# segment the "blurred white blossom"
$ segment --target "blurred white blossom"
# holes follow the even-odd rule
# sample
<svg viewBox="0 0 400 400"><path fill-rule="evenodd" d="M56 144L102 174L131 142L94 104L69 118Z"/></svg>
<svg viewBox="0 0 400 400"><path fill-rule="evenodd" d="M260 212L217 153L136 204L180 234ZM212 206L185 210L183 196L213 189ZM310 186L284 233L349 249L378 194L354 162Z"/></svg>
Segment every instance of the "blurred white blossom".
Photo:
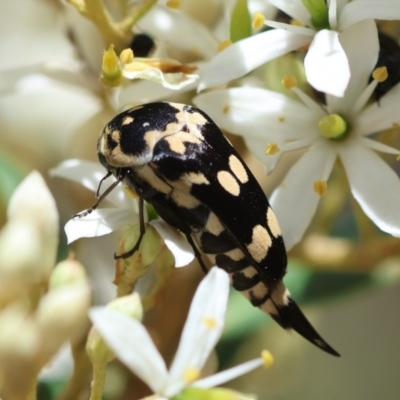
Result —
<svg viewBox="0 0 400 400"><path fill-rule="evenodd" d="M349 82L350 74L347 58L352 56L344 50L343 35L349 36L348 28L355 33L359 41L373 47L377 53L379 47L377 38L371 43L367 42L365 38L357 34L355 26L359 21L378 19L389 20L400 19L400 8L397 0L356 0L352 1L342 0L332 0L327 3L323 0L312 1L296 0L270 0L271 3L294 19L297 23L289 24L266 20L264 24L275 29L269 30L237 42L220 53L208 64L204 72L199 86L199 90L218 85L240 77L268 61L305 46L309 46L304 62L308 82L316 89L339 97L343 96ZM377 33L373 23L370 27L371 31Z"/></svg>
<svg viewBox="0 0 400 400"><path fill-rule="evenodd" d="M188 387L209 388L219 385L246 373L262 365L271 365L272 357L268 352L264 352L264 358L259 358L206 378L200 378L201 371L222 333L229 292L229 278L227 273L214 266L200 284L193 299L174 360L169 370L145 328L137 321L105 308L95 308L91 310L90 316L94 324L116 356L141 379L147 384L156 395L154 399L167 399L172 398Z"/></svg>
<svg viewBox="0 0 400 400"><path fill-rule="evenodd" d="M342 44L349 56L349 64L352 75L347 90L342 98L326 95L327 105L320 104L295 87L290 88L297 94L300 101L294 100L284 95L261 88L245 87L209 92L194 99L195 104L207 112L223 128L233 133L242 135L249 147L259 159L267 165L269 171L273 170L282 152L309 147L307 151L291 169L281 184L270 197L270 202L278 218L286 245L289 249L301 239L315 212L321 195L325 194L327 181L337 158L341 160L347 175L352 193L364 211L381 230L400 237L400 181L395 173L374 151L398 155L400 151L367 137L374 133L400 125L398 106L400 99L400 85L396 86L377 102L366 104L378 83L376 79L368 85L368 80L377 59L376 46L370 44L377 40L374 21L366 20L354 25L342 34ZM328 132L331 127L335 133Z"/></svg>

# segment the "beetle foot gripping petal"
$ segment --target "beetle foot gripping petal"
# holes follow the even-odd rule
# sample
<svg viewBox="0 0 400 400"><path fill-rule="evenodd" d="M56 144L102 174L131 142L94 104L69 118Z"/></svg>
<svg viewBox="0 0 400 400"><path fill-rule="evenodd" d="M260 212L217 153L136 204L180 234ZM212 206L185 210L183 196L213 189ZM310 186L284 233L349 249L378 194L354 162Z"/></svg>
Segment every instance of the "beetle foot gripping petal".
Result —
<svg viewBox="0 0 400 400"><path fill-rule="evenodd" d="M286 305L277 307L279 315L275 315L271 314L271 317L285 329L292 329L294 330L306 339L321 349L330 354L338 357L341 355L331 347L317 332L308 320L294 300L290 296Z"/></svg>

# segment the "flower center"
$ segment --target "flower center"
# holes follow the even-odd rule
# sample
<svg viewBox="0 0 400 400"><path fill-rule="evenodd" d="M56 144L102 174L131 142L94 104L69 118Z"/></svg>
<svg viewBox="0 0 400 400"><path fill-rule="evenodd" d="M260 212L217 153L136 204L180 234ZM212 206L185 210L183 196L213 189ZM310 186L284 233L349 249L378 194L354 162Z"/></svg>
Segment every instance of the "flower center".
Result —
<svg viewBox="0 0 400 400"><path fill-rule="evenodd" d="M347 124L345 120L340 116L336 114L330 114L321 118L319 122L318 121L318 126L319 130L323 137L333 140L340 140L345 138L347 131Z"/></svg>

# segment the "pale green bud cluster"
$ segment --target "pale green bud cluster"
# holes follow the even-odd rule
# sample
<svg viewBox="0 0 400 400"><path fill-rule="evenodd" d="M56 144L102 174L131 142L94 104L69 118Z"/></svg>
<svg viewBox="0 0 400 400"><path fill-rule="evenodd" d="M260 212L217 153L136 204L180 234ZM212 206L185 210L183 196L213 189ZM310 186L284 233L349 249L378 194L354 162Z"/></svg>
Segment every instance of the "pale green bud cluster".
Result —
<svg viewBox="0 0 400 400"><path fill-rule="evenodd" d="M0 234L0 398L26 398L35 393L37 377L40 371L51 359L65 343L80 341L88 327L87 311L91 303L91 290L83 266L76 261L69 259L60 263L55 267L58 239L58 213L53 199L42 177L36 172L32 172L19 186L11 198L8 210L8 220Z"/></svg>

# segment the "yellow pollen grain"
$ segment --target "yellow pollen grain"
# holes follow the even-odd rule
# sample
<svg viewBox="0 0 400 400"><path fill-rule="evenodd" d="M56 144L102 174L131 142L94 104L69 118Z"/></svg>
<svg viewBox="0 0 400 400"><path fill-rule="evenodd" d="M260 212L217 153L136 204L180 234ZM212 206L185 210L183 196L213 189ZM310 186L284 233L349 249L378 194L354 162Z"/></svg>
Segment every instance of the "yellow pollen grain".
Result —
<svg viewBox="0 0 400 400"><path fill-rule="evenodd" d="M265 155L270 156L275 154L279 152L280 150L280 148L274 143L268 143L265 150Z"/></svg>
<svg viewBox="0 0 400 400"><path fill-rule="evenodd" d="M253 19L252 25L253 29L259 29L263 26L265 21L265 17L262 13L258 12L256 12Z"/></svg>
<svg viewBox="0 0 400 400"><path fill-rule="evenodd" d="M230 110L230 106L229 105L225 105L222 110L223 114L227 114Z"/></svg>
<svg viewBox="0 0 400 400"><path fill-rule="evenodd" d="M290 75L285 75L282 80L281 82L284 88L288 90L292 88L297 86L298 83L296 78L294 76Z"/></svg>
<svg viewBox="0 0 400 400"><path fill-rule="evenodd" d="M379 67L374 70L372 74L373 79L377 80L379 82L384 82L388 77L388 72L386 67L384 65L383 67Z"/></svg>
<svg viewBox="0 0 400 400"><path fill-rule="evenodd" d="M274 358L270 351L266 350L263 350L261 353L261 358L263 359L264 365L263 363L264 368L268 368L271 367L274 362Z"/></svg>
<svg viewBox="0 0 400 400"><path fill-rule="evenodd" d="M134 55L132 49L128 48L126 49L124 49L120 54L120 59L122 63L127 64L132 63L134 58Z"/></svg>
<svg viewBox="0 0 400 400"><path fill-rule="evenodd" d="M291 19L290 24L294 26L296 26L303 27L304 25L303 23L298 20L295 19Z"/></svg>
<svg viewBox="0 0 400 400"><path fill-rule="evenodd" d="M286 118L284 116L280 116L279 118L278 116L278 121L282 123L285 122Z"/></svg>
<svg viewBox="0 0 400 400"><path fill-rule="evenodd" d="M132 198L135 199L139 198L139 196L133 189L129 187L125 187L124 189L127 195Z"/></svg>
<svg viewBox="0 0 400 400"><path fill-rule="evenodd" d="M191 383L197 380L200 376L200 371L196 368L192 367L188 367L184 372L183 376L184 380L188 383Z"/></svg>
<svg viewBox="0 0 400 400"><path fill-rule="evenodd" d="M323 180L318 180L314 182L313 187L314 191L320 196L324 196L327 192L327 182Z"/></svg>
<svg viewBox="0 0 400 400"><path fill-rule="evenodd" d="M168 2L167 0L166 6L172 9L177 9L181 8L182 4L181 0L169 0Z"/></svg>
<svg viewBox="0 0 400 400"><path fill-rule="evenodd" d="M220 52L224 50L231 45L232 45L232 41L228 39L229 40L225 40L219 43L217 51Z"/></svg>
<svg viewBox="0 0 400 400"><path fill-rule="evenodd" d="M215 329L217 326L217 320L216 322L215 318L209 317L204 317L202 320L203 324L208 328L211 329Z"/></svg>

